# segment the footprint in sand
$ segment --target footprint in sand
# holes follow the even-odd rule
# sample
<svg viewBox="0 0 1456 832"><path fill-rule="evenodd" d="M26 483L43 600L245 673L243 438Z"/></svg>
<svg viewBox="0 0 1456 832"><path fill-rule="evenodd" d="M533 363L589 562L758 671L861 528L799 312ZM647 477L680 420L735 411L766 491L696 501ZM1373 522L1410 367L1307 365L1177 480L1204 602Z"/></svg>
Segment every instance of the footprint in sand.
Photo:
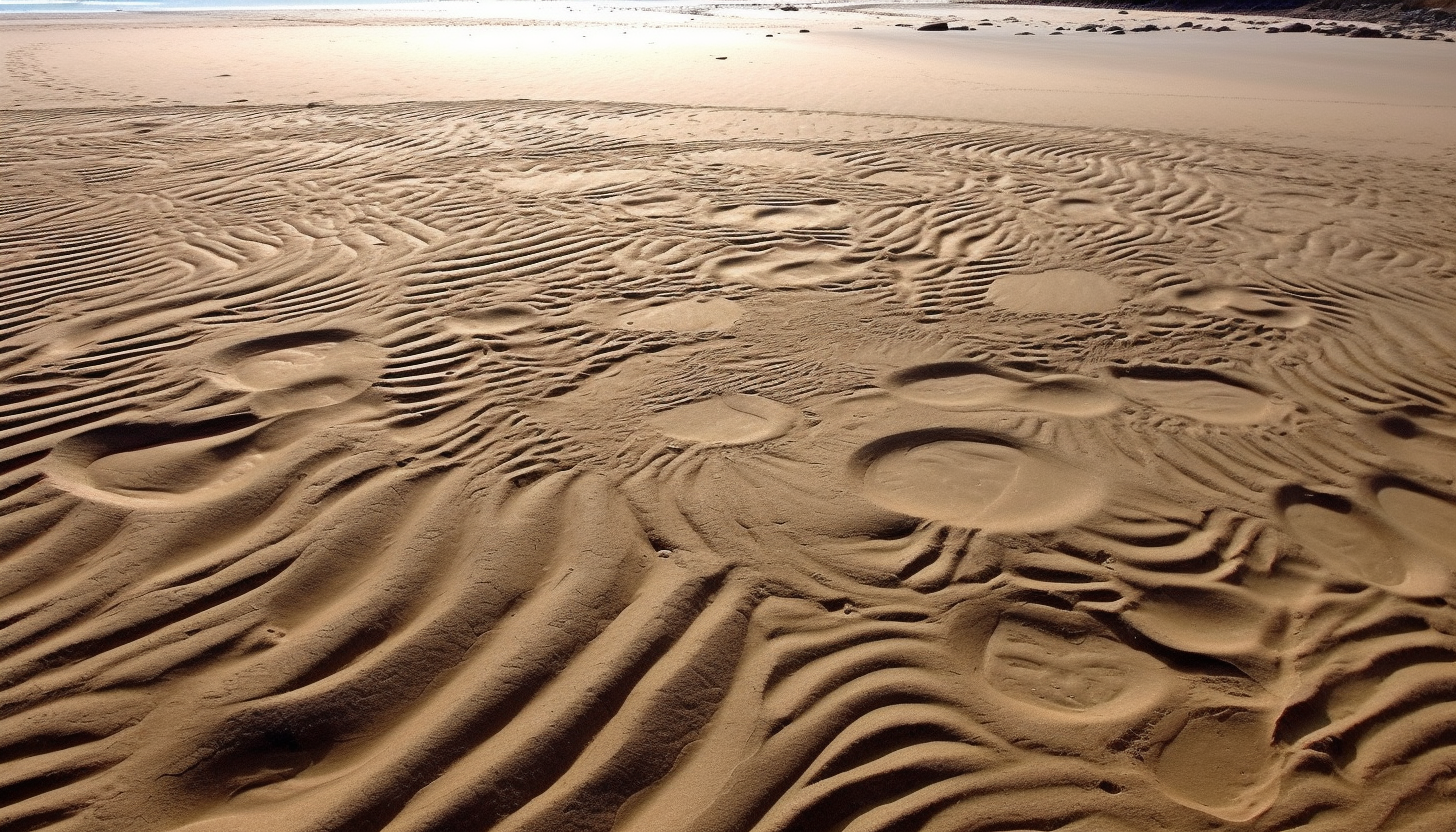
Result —
<svg viewBox="0 0 1456 832"><path fill-rule="evenodd" d="M1386 587L1399 594L1415 597L1438 596L1450 592L1456 570L1456 500L1399 480L1377 481L1365 495L1371 499L1359 502L1339 495L1317 493L1298 487L1287 487L1278 498L1287 527L1307 552L1335 573L1354 580Z"/></svg>
<svg viewBox="0 0 1456 832"><path fill-rule="evenodd" d="M536 324L543 316L533 307L524 303L502 303L485 309L453 315L445 320L445 327L455 333L465 335L502 335L520 331Z"/></svg>
<svg viewBox="0 0 1456 832"><path fill-rule="evenodd" d="M1156 703L1169 683L1168 668L1154 658L1111 638L1089 634L1069 634L1035 622L1006 618L997 625L986 645L982 669L989 684L999 692L1016 700L1056 714L1119 717L1143 711Z"/></svg>
<svg viewBox="0 0 1456 832"><path fill-rule="evenodd" d="M1001 308L1020 313L1070 314L1103 312L1115 309L1126 299L1126 293L1107 277L1091 272L1072 269L1058 269L1040 272L1010 274L994 279L987 296L991 303Z"/></svg>
<svg viewBox="0 0 1456 832"><path fill-rule="evenodd" d="M1289 487L1279 496L1285 524L1303 547L1323 565L1337 574L1356 581L1391 587L1401 584L1407 579L1407 566L1399 554L1399 543L1379 519L1345 497L1308 491L1302 488Z"/></svg>
<svg viewBox="0 0 1456 832"><path fill-rule="evenodd" d="M695 212L701 201L700 197L684 192L667 189L661 189L642 193L637 193L612 199L608 203L631 215L644 218L657 218L686 216Z"/></svg>
<svg viewBox="0 0 1456 832"><path fill-rule="evenodd" d="M1408 537L1423 544L1447 561L1447 568L1456 568L1456 506L1451 499L1401 484L1385 484L1375 490L1376 502L1394 527Z"/></svg>
<svg viewBox="0 0 1456 832"><path fill-rule="evenodd" d="M263 423L248 414L191 424L159 423L120 424L96 429L60 442L48 462L50 478L67 491L109 502L136 503L186 503L193 498L213 496L249 479L266 456L256 440Z"/></svg>
<svg viewBox="0 0 1456 832"><path fill-rule="evenodd" d="M1236 707L1203 709L1187 716L1175 736L1163 746L1151 766L1165 789L1174 797L1228 821L1246 821L1263 810L1277 788L1273 764L1276 759L1273 718L1268 713Z"/></svg>
<svg viewBox="0 0 1456 832"><path fill-rule="evenodd" d="M891 374L881 384L897 397L947 410L968 410L1000 408L1035 411L1075 417L1090 417L1111 413L1120 406L1122 399L1094 380L1074 375L1052 375L1029 380L1013 378L980 364L969 362L943 362L912 367Z"/></svg>
<svg viewBox="0 0 1456 832"><path fill-rule="evenodd" d="M800 174L806 171L822 172L843 169L844 163L834 158L805 151L764 148L733 148L717 150L699 151L682 154L679 159L699 164L722 164L726 165L786 169Z"/></svg>
<svg viewBox="0 0 1456 832"><path fill-rule="evenodd" d="M785 230L797 228L842 228L849 224L851 213L843 204L831 199L811 203L782 205L752 204L716 208L708 212L709 221L715 224L764 230Z"/></svg>
<svg viewBox="0 0 1456 832"><path fill-rule="evenodd" d="M741 394L723 394L706 400L679 407L653 416L649 422L655 429L670 437L710 446L744 445L771 440L787 433L798 421L799 412L782 404L760 396Z"/></svg>
<svg viewBox="0 0 1456 832"><path fill-rule="evenodd" d="M344 330L322 330L287 334L243 341L218 352L209 363L213 376L222 380L225 385L251 391L250 405L255 413L264 417L331 406L353 399L371 387L383 369L386 352L378 346L358 339L355 333Z"/></svg>
<svg viewBox="0 0 1456 832"><path fill-rule="evenodd" d="M965 181L964 177L941 174L918 173L906 171L885 170L871 173L863 177L862 181L906 190L919 195L930 195L944 193L960 187Z"/></svg>
<svg viewBox="0 0 1456 832"><path fill-rule="evenodd" d="M859 277L865 272L869 256L818 243L806 243L794 245L782 245L761 253L743 253L723 256L708 262L703 268L706 276L721 283L753 285L762 288L803 288L850 281Z"/></svg>
<svg viewBox="0 0 1456 832"><path fill-rule="evenodd" d="M550 193L581 192L607 188L616 188L662 177L660 173L643 169L609 169L605 170L569 170L547 171L503 178L496 182L496 186L504 190L522 193Z"/></svg>
<svg viewBox="0 0 1456 832"><path fill-rule="evenodd" d="M1416 407L1382 415L1368 420L1360 426L1362 437L1391 457L1416 466L1446 480L1456 479L1456 421L1424 407Z"/></svg>
<svg viewBox="0 0 1456 832"><path fill-rule="evenodd" d="M1182 288L1173 293L1171 300L1172 305L1201 312L1246 319L1275 328L1286 329L1297 329L1311 322L1314 314L1306 306L1290 301L1273 301L1246 289L1234 287L1214 287L1210 288Z"/></svg>
<svg viewBox="0 0 1456 832"><path fill-rule="evenodd" d="M859 450L854 461L866 497L876 505L905 515L948 523L959 527L1000 532L1031 532L1048 531L1073 524L1093 514L1102 504L1104 488L1100 479L1051 457L972 432L955 429L931 429L886 437Z"/></svg>
<svg viewBox="0 0 1456 832"><path fill-rule="evenodd" d="M1127 219L1097 191L1074 191L1046 200L1038 205L1042 210L1075 223L1094 223L1123 222Z"/></svg>
<svg viewBox="0 0 1456 832"><path fill-rule="evenodd" d="M687 332L720 331L730 329L743 315L742 307L734 301L724 298L698 298L645 307L619 316L615 321L616 325L626 329L659 332Z"/></svg>
<svg viewBox="0 0 1456 832"><path fill-rule="evenodd" d="M1139 375L1137 371L1125 371L1117 381L1117 389L1127 398L1168 413L1212 424L1233 425L1255 424L1269 420L1284 411L1263 394L1227 381L1209 377L1174 378L1150 369L1147 375Z"/></svg>

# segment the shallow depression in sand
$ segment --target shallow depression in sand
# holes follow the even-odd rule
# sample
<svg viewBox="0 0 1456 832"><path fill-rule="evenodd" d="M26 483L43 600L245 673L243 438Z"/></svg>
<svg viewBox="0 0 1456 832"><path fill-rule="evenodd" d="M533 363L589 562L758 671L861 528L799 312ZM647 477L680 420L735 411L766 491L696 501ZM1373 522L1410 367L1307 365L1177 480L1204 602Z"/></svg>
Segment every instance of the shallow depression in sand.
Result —
<svg viewBox="0 0 1456 832"><path fill-rule="evenodd" d="M743 311L739 304L726 298L691 299L643 308L620 316L616 320L617 325L627 329L662 332L672 331L679 332L718 331L729 329L742 317Z"/></svg>
<svg viewBox="0 0 1456 832"><path fill-rule="evenodd" d="M790 205L752 204L719 208L710 212L710 220L716 224L770 230L786 230L796 228L817 228L842 227L848 224L851 215L846 206L836 202L814 203Z"/></svg>
<svg viewBox="0 0 1456 832"><path fill-rule="evenodd" d="M1025 703L1055 711L1092 712L1108 709L1119 710L1123 700L1137 702L1129 709L1135 712L1146 703L1141 701L1158 686L1168 669L1156 660L1120 642L1094 635L1072 637L1010 618L997 625L986 647L984 671L991 685L1004 694Z"/></svg>
<svg viewBox="0 0 1456 832"><path fill-rule="evenodd" d="M762 253L730 254L711 261L703 267L706 275L722 283L751 285L762 288L803 288L851 280L860 275L868 258L833 246L815 243L781 245Z"/></svg>
<svg viewBox="0 0 1456 832"><path fill-rule="evenodd" d="M446 327L451 330L460 334L475 335L486 335L507 334L528 328L537 322L541 316L532 306L522 303L504 303L489 308L460 313L446 319Z"/></svg>
<svg viewBox="0 0 1456 832"><path fill-rule="evenodd" d="M1377 523L1357 510L1342 498L1332 498L1321 495L1312 495L1295 501L1285 509L1285 519L1294 535L1319 562L1341 575L1384 586L1395 586L1407 578L1406 566Z"/></svg>
<svg viewBox="0 0 1456 832"><path fill-rule="evenodd" d="M1103 488L1096 478L1062 462L1004 444L952 431L928 431L886 438L860 452L864 492L870 500L892 511L964 527L991 531L1024 532L1046 531L1074 524L1094 512L1101 503Z"/></svg>
<svg viewBox="0 0 1456 832"><path fill-rule="evenodd" d="M961 410L1000 408L1037 411L1064 416L1086 417L1109 414L1121 404L1122 399L1094 380L1072 375L1052 375L1025 381L1000 376L979 365L966 362L943 362L908 368L893 374L884 381L884 386L900 398L946 409Z"/></svg>
<svg viewBox="0 0 1456 832"><path fill-rule="evenodd" d="M1256 391L1224 382L1208 379L1171 380L1126 378L1118 381L1118 388L1129 398L1167 412L1214 424L1253 424L1263 421L1273 413L1274 407L1269 399Z"/></svg>
<svg viewBox="0 0 1456 832"><path fill-rule="evenodd" d="M798 411L766 398L743 394L724 394L657 414L649 421L660 432L674 438L709 445L740 445L766 441L787 433L798 419Z"/></svg>
<svg viewBox="0 0 1456 832"><path fill-rule="evenodd" d="M1125 300L1125 293L1107 277L1091 272L1072 269L1057 269L1042 272L1010 274L996 279L989 288L988 299L996 306L1016 312L1064 314L1104 312L1115 308Z"/></svg>

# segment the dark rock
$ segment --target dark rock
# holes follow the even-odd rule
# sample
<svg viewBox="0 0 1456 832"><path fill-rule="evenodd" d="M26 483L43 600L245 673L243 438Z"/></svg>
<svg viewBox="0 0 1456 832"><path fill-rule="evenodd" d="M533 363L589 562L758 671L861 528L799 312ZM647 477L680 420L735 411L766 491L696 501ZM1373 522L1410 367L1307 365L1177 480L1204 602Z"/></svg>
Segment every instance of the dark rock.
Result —
<svg viewBox="0 0 1456 832"><path fill-rule="evenodd" d="M1233 30L1229 27L1225 26L1221 26L1211 31L1220 32L1226 32Z"/></svg>
<svg viewBox="0 0 1456 832"><path fill-rule="evenodd" d="M949 30L956 31L969 31L970 27L966 25L959 26L953 26L949 27Z"/></svg>
<svg viewBox="0 0 1456 832"><path fill-rule="evenodd" d="M934 22L923 25L916 28L917 31L948 31L949 27L948 23L941 21Z"/></svg>
<svg viewBox="0 0 1456 832"><path fill-rule="evenodd" d="M1369 27L1358 27L1347 33L1346 37L1359 38L1379 38L1384 36L1382 30Z"/></svg>
<svg viewBox="0 0 1456 832"><path fill-rule="evenodd" d="M1278 31L1284 33L1299 33L1312 31L1312 26L1302 22L1292 22L1278 27Z"/></svg>
<svg viewBox="0 0 1456 832"><path fill-rule="evenodd" d="M1025 32L1014 33L1018 36L1022 36L1033 35L1034 33L1027 31L1023 31Z"/></svg>
<svg viewBox="0 0 1456 832"><path fill-rule="evenodd" d="M1130 32L1145 32L1158 31L1159 27L1152 24L1132 28Z"/></svg>
<svg viewBox="0 0 1456 832"><path fill-rule="evenodd" d="M1076 27L1076 31L1087 31L1094 32L1099 30L1099 26L1095 24L1086 24Z"/></svg>
<svg viewBox="0 0 1456 832"><path fill-rule="evenodd" d="M1179 24L1176 28L1193 28L1194 26L1193 22L1190 21L1186 21Z"/></svg>

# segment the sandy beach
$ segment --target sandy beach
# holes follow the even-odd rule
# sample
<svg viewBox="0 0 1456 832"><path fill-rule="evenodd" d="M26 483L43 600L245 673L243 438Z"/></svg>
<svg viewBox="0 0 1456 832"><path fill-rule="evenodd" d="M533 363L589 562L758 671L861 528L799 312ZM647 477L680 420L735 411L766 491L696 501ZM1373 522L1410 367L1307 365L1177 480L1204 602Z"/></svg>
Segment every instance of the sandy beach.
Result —
<svg viewBox="0 0 1456 832"><path fill-rule="evenodd" d="M1295 17L974 4L595 4L552 1L287 9L0 15L0 787L0 832L561 832L1446 832L1456 824L1456 79L1456 43L1270 30Z"/></svg>

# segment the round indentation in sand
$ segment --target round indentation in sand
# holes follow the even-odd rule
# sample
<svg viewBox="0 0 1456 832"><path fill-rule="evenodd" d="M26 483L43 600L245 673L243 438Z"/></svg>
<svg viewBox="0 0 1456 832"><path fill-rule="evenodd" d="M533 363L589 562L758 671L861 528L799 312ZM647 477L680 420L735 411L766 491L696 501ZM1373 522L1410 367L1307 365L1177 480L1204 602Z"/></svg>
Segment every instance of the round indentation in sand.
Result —
<svg viewBox="0 0 1456 832"><path fill-rule="evenodd" d="M1105 276L1091 272L1073 269L1056 269L1034 273L1009 274L993 280L987 298L998 307L1016 312L1031 313L1069 314L1103 312L1113 309L1122 303L1126 296L1122 289Z"/></svg>
<svg viewBox="0 0 1456 832"><path fill-rule="evenodd" d="M674 438L707 445L742 445L770 440L787 433L798 420L798 411L766 398L743 394L724 394L680 407L653 416L649 422L660 432Z"/></svg>
<svg viewBox="0 0 1456 832"><path fill-rule="evenodd" d="M1128 398L1166 412L1214 424L1238 425L1259 423L1270 417L1276 410L1272 402L1261 393L1237 385L1210 379L1165 379L1123 378L1118 380L1118 389Z"/></svg>
<svg viewBox="0 0 1456 832"><path fill-rule="evenodd" d="M1307 325L1314 318L1311 310L1301 304L1287 300L1272 300L1248 290L1236 287L1214 287L1210 288L1184 288L1173 294L1173 304L1196 311L1246 319L1274 328L1285 329L1294 329Z"/></svg>
<svg viewBox="0 0 1456 832"><path fill-rule="evenodd" d="M503 303L485 309L452 315L446 321L446 327L456 333L468 335L486 335L507 334L527 328L535 324L541 316L534 307L523 303Z"/></svg>
<svg viewBox="0 0 1456 832"><path fill-rule="evenodd" d="M504 177L496 182L497 187L510 191L524 193L582 192L608 188L618 188L661 177L660 173L644 169L606 169L602 170L562 170L533 172L527 175Z"/></svg>
<svg viewBox="0 0 1456 832"><path fill-rule="evenodd" d="M873 502L895 512L969 528L1003 532L1046 532L1079 522L1097 510L1103 500L1104 485L1093 476L1056 459L1004 443L998 439L955 429L932 429L887 437L863 448L855 457L866 496Z"/></svg>
<svg viewBox="0 0 1456 832"><path fill-rule="evenodd" d="M653 218L683 216L693 213L701 201L699 197L688 193L667 189L657 189L644 193L635 193L610 200L609 203L631 215L646 218Z"/></svg>
<svg viewBox="0 0 1456 832"><path fill-rule="evenodd" d="M817 203L786 205L751 204L717 208L709 212L708 218L710 222L721 225L769 230L784 230L796 228L817 228L844 227L849 223L850 213L844 205L833 200Z"/></svg>
<svg viewBox="0 0 1456 832"><path fill-rule="evenodd" d="M375 345L356 342L314 344L275 350L242 360L232 368L232 375L243 384L255 390L270 390L288 387L295 387L322 380L357 380L366 388L382 368L383 351Z"/></svg>
<svg viewBox="0 0 1456 832"><path fill-rule="evenodd" d="M1152 765L1161 783L1184 801L1212 810L1214 814L1228 820L1245 820L1257 813L1259 805L1251 800L1266 791L1277 752L1272 718L1267 713L1231 707L1204 711L1188 718L1174 738L1162 748Z"/></svg>
<svg viewBox="0 0 1456 832"><path fill-rule="evenodd" d="M1063 194L1042 203L1041 207L1051 213L1075 223L1089 223L1118 222L1124 219L1113 205L1109 204L1101 194L1095 191L1077 191Z"/></svg>
<svg viewBox="0 0 1456 832"><path fill-rule="evenodd" d="M782 245L763 252L748 252L726 255L708 262L703 268L706 276L721 283L746 284L764 288L793 288L810 287L853 280L861 274L869 256L818 243L806 243L795 245Z"/></svg>
<svg viewBox="0 0 1456 832"><path fill-rule="evenodd" d="M253 391L248 403L255 414L266 417L327 407L354 399L373 386L384 366L387 353L378 345L358 339L355 333L342 330L312 330L286 333L243 341L221 350L209 361L213 377L227 387Z"/></svg>
<svg viewBox="0 0 1456 832"><path fill-rule="evenodd" d="M951 175L922 173L889 170L873 172L863 177L864 182L882 185L914 192L918 194L936 193L952 190L963 182L963 178Z"/></svg>
<svg viewBox="0 0 1456 832"><path fill-rule="evenodd" d="M968 362L940 362L910 367L889 375L883 382L884 386L897 396L909 400L941 407L973 407L999 403L1013 397L1026 386L1023 382L993 374L984 365Z"/></svg>
<svg viewBox="0 0 1456 832"><path fill-rule="evenodd" d="M1111 413L1121 404L1121 398L1105 389L1104 385L1094 380L1072 375L1055 375L1024 381L998 375L982 365L969 362L943 362L912 367L890 375L882 384L899 398L946 409L1002 408L1037 411L1059 415L1087 417Z"/></svg>
<svg viewBox="0 0 1456 832"><path fill-rule="evenodd" d="M743 315L742 307L734 301L724 298L682 300L660 305L647 307L619 316L615 322L617 326L627 329L660 332L666 331L679 332L721 331L731 328Z"/></svg>
<svg viewBox="0 0 1456 832"><path fill-rule="evenodd" d="M799 173L808 170L819 172L844 168L844 163L833 157L805 151L767 148L731 148L717 150L697 151L683 154L678 158L695 163L778 168L787 169Z"/></svg>
<svg viewBox="0 0 1456 832"><path fill-rule="evenodd" d="M1338 575L1384 586L1395 586L1405 581L1408 570L1378 522L1356 507L1347 498L1290 488L1282 497L1284 518L1288 528L1309 554Z"/></svg>
<svg viewBox="0 0 1456 832"><path fill-rule="evenodd" d="M265 444L257 440L264 424L254 417L241 415L192 424L123 424L94 429L60 443L48 461L50 478L67 491L109 502L180 504L225 492L251 478L265 458Z"/></svg>
<svg viewBox="0 0 1456 832"><path fill-rule="evenodd" d="M1099 635L1058 633L1046 626L1006 618L998 623L987 642L982 670L991 687L1011 698L1055 713L1099 715L1107 711L1135 715L1157 699L1169 670L1155 659L1111 638Z"/></svg>
<svg viewBox="0 0 1456 832"><path fill-rule="evenodd" d="M1432 547L1451 560L1456 560L1456 505L1449 500L1435 495L1396 485L1388 485L1378 489L1376 493L1377 502L1395 527L1403 533Z"/></svg>

